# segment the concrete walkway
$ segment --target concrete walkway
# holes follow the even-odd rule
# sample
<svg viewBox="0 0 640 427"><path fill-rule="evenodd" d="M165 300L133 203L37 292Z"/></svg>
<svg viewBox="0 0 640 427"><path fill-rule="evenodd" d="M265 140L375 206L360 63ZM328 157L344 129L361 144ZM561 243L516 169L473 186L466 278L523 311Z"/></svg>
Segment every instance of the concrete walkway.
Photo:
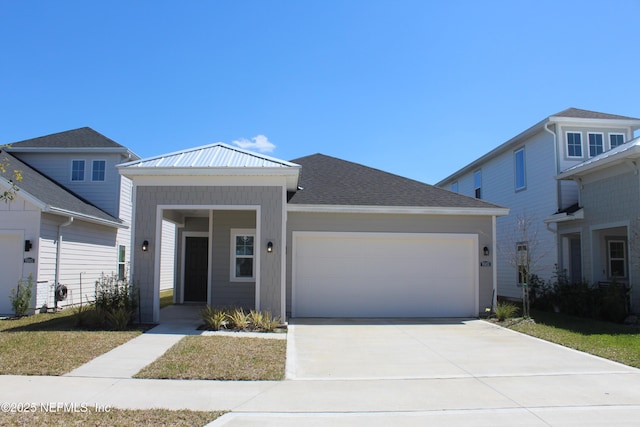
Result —
<svg viewBox="0 0 640 427"><path fill-rule="evenodd" d="M57 402L128 408L185 408L197 410L232 410L210 425L223 426L409 425L549 426L635 425L640 417L640 370L522 335L479 320L462 320L439 322L346 320L340 321L296 321L289 327L287 380L279 382L240 382L149 380L125 378L124 370L119 377L98 377L86 369L87 376L41 377L5 376L1 377L0 402ZM113 352L111 363L125 363L116 359Z"/></svg>

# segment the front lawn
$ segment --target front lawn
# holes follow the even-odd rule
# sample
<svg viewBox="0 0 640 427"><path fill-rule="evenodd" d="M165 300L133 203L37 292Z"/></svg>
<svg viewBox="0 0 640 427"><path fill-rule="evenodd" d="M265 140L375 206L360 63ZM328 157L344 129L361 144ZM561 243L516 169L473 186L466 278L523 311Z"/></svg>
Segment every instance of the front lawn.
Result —
<svg viewBox="0 0 640 427"><path fill-rule="evenodd" d="M156 361L136 374L134 378L191 379L218 380L283 380L285 371L286 349L286 341L280 339L258 338L246 338L215 336L187 336L181 340Z"/></svg>
<svg viewBox="0 0 640 427"><path fill-rule="evenodd" d="M640 368L640 329L630 326L582 318L556 313L532 310L531 316L536 322L514 321L507 322L505 326L517 331L549 341L638 368Z"/></svg>
<svg viewBox="0 0 640 427"><path fill-rule="evenodd" d="M144 410L129 410L106 408L101 413L88 406L87 411L59 411L47 412L43 411L27 412L5 412L0 415L0 427L19 426L34 426L63 427L75 425L94 426L147 426L151 427L160 426L204 426L221 416L225 412L215 411L207 412L201 411L156 409Z"/></svg>
<svg viewBox="0 0 640 427"><path fill-rule="evenodd" d="M10 319L0 320L0 375L62 375L72 370L141 334L143 330L113 331L85 331L76 329L73 310L69 309L56 313L39 314L18 319Z"/></svg>

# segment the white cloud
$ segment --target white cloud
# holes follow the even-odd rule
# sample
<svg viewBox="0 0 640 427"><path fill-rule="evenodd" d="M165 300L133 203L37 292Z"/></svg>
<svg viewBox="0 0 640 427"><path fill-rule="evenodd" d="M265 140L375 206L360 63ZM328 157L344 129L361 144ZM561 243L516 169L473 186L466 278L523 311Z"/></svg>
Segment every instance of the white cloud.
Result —
<svg viewBox="0 0 640 427"><path fill-rule="evenodd" d="M273 143L271 143L265 135L257 135L249 140L242 138L238 140L235 140L231 143L241 148L249 150L253 150L265 153L268 152L273 152L276 147Z"/></svg>

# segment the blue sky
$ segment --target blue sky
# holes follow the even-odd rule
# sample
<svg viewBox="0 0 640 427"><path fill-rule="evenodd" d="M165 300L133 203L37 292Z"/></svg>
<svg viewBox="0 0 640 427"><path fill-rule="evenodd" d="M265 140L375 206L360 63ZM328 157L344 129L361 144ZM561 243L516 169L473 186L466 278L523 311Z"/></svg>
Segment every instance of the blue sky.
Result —
<svg viewBox="0 0 640 427"><path fill-rule="evenodd" d="M249 143L248 148L272 148L268 155L288 160L320 152L433 184L547 116L570 107L640 117L640 97L637 19L640 15L639 1L462 1L396 0L62 1L0 0L0 144L88 126L146 157L216 142Z"/></svg>

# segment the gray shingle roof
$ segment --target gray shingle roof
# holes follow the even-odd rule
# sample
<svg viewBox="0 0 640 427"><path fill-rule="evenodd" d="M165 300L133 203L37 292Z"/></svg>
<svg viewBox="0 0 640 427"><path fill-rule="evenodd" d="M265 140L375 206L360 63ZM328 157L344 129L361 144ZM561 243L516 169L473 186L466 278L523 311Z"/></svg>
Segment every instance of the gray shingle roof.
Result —
<svg viewBox="0 0 640 427"><path fill-rule="evenodd" d="M61 132L22 141L11 143L11 149L28 148L121 148L126 151L126 147L121 145L107 137L88 127L84 127L78 129Z"/></svg>
<svg viewBox="0 0 640 427"><path fill-rule="evenodd" d="M640 120L637 118L629 117L625 116L610 114L592 111L574 108L569 108L558 113L552 115L551 117L565 117L574 118L597 119L605 119L636 120Z"/></svg>
<svg viewBox="0 0 640 427"><path fill-rule="evenodd" d="M110 215L70 191L29 166L15 157L3 150L0 150L0 159L6 159L9 164L5 173L0 172L0 176L8 180L12 178L13 170L20 170L23 178L18 184L19 190L18 195L22 192L27 193L39 201L44 205L46 210L50 210L59 212L63 211L100 222L112 223L114 225L124 225L121 220Z"/></svg>
<svg viewBox="0 0 640 427"><path fill-rule="evenodd" d="M301 188L290 199L290 204L317 205L412 207L474 208L499 208L499 206L423 183L359 164L320 154L316 154L291 161L302 166L299 184Z"/></svg>

